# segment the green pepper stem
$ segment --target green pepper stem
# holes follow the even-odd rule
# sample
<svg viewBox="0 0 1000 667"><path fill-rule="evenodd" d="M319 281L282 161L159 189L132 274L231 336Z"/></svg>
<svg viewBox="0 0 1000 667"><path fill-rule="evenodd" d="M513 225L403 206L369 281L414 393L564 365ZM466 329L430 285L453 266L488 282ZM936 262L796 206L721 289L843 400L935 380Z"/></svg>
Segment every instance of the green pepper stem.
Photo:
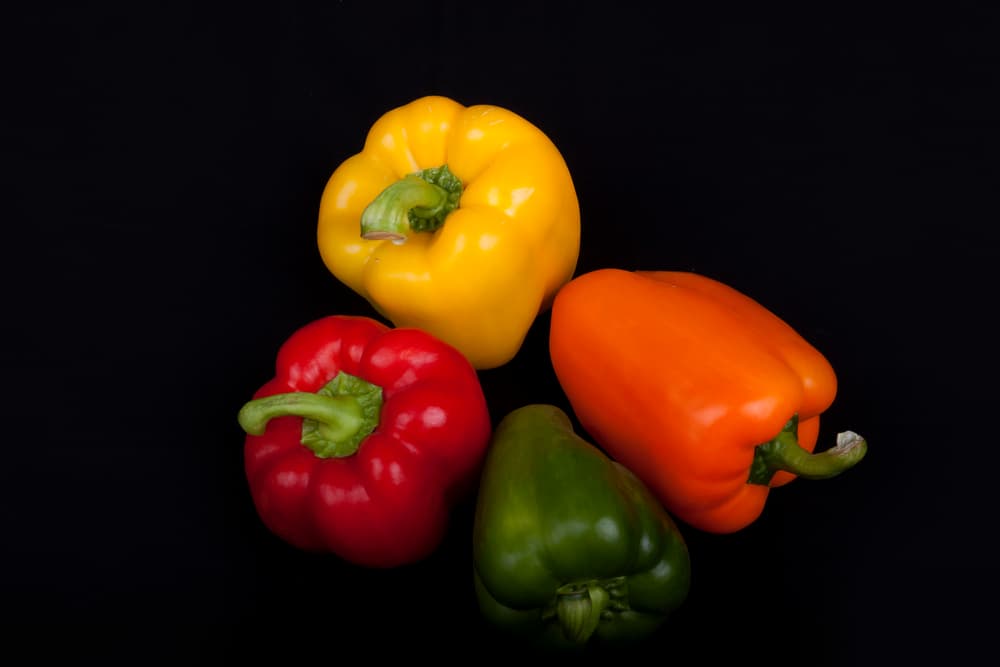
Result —
<svg viewBox="0 0 1000 667"><path fill-rule="evenodd" d="M262 435L271 419L284 416L295 416L303 419L301 443L322 458L350 456L356 452L362 442L377 426L382 400L380 388L356 377L341 372L317 393L305 392L288 392L251 400L242 407L237 420L245 432L252 435Z"/></svg>
<svg viewBox="0 0 1000 667"><path fill-rule="evenodd" d="M579 644L587 642L599 624L601 614L610 602L610 596L607 590L594 582L587 582L585 586L577 589L557 594L556 611L563 633L569 640Z"/></svg>
<svg viewBox="0 0 1000 667"><path fill-rule="evenodd" d="M754 484L768 485L775 472L780 470L788 472L807 479L824 479L836 476L857 464L865 455L867 451L866 439L851 431L838 433L836 446L821 452L811 453L800 446L797 439L797 418L793 417L781 432L772 440L756 447L753 464L748 482Z"/></svg>
<svg viewBox="0 0 1000 667"><path fill-rule="evenodd" d="M423 170L409 175L387 187L366 207L361 218L361 236L369 240L386 239L402 243L411 232L434 231L442 225L445 219L458 205L462 190L462 184L450 171L446 164L439 167Z"/></svg>

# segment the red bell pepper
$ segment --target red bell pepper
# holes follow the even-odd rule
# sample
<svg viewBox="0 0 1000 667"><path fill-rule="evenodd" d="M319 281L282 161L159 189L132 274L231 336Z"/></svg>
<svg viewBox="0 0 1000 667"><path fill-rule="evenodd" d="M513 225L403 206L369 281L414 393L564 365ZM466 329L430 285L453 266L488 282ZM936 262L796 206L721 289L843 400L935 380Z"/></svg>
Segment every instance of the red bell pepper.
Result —
<svg viewBox="0 0 1000 667"><path fill-rule="evenodd" d="M459 351L422 330L393 329L366 317L328 316L301 327L282 346L277 355L276 374L240 411L239 422L246 432L245 470L254 504L263 523L283 540L303 550L331 552L355 564L373 567L391 567L419 560L431 553L443 538L451 505L473 487L491 432L487 405L476 371Z"/></svg>

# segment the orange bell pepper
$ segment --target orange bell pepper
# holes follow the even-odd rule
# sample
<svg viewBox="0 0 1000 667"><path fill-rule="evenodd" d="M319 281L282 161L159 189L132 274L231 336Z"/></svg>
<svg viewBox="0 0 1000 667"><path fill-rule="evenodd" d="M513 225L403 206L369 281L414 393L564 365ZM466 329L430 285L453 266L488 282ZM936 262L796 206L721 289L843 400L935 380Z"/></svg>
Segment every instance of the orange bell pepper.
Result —
<svg viewBox="0 0 1000 667"><path fill-rule="evenodd" d="M834 401L838 382L829 361L787 324L757 302L720 282L689 272L635 272L605 268L576 277L558 293L553 306L550 329L550 353L554 371L582 426L599 445L646 483L675 517L696 528L715 533L736 532L758 519L770 490L797 477L830 478L858 463L868 450L865 440L853 432L840 433L837 446L813 454L818 436L820 416Z"/></svg>

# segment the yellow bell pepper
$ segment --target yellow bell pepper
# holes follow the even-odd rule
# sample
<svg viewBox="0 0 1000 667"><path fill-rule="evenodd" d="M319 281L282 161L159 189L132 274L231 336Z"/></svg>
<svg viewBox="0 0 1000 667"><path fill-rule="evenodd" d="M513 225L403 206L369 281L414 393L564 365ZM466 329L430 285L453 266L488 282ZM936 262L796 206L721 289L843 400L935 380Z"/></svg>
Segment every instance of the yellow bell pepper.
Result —
<svg viewBox="0 0 1000 667"><path fill-rule="evenodd" d="M395 326L421 328L459 349L477 369L495 368L514 358L535 318L550 307L556 292L574 275L580 246L580 213L576 192L566 163L554 144L541 130L513 112L494 106L464 106L446 97L428 96L387 112L370 128L362 151L344 161L332 174L321 197L317 237L322 260L334 276L363 297Z"/></svg>

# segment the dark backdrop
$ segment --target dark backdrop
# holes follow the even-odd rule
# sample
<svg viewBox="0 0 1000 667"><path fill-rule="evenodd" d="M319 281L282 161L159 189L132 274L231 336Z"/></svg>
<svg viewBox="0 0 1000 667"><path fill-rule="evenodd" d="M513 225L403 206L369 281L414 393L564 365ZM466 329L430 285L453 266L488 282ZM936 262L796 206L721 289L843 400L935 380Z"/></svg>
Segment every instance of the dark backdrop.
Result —
<svg viewBox="0 0 1000 667"><path fill-rule="evenodd" d="M57 649L77 658L182 659L186 663L313 657L324 664L410 654L446 661L519 656L521 648L497 642L480 621L469 579L473 496L457 507L446 540L427 561L385 572L351 567L332 556L301 554L268 533L257 518L245 484L237 410L271 374L275 349L294 329L324 314L376 314L323 268L314 241L319 196L333 168L360 149L369 125L384 112L428 93L507 107L541 127L560 148L573 174L583 214L579 273L603 267L693 270L729 283L777 312L829 357L841 384L820 438L851 428L867 436L871 453L857 468L832 481L795 483L772 494L762 519L736 535L712 536L683 526L695 573L689 599L666 627L639 649L658 659L706 664L761 656L779 664L855 665L974 654L989 644L995 608L995 382L996 159L997 15L981 10L871 12L665 9L658 3L385 3L348 1L327 3L83 5L38 4L3 21L4 262L4 457L0 465L3 632L35 652ZM480 374L494 421L529 401L567 405L548 363L546 316L541 316L512 363Z"/></svg>

